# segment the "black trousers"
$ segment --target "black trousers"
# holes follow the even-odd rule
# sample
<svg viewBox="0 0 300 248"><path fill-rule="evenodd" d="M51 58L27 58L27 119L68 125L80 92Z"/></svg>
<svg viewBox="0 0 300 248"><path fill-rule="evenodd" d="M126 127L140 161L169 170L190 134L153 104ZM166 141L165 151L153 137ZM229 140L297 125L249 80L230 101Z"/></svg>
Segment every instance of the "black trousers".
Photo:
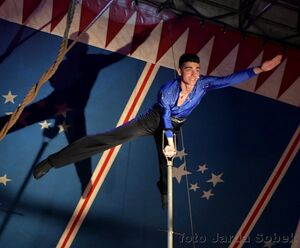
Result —
<svg viewBox="0 0 300 248"><path fill-rule="evenodd" d="M162 144L163 140L162 132L161 111L158 106L153 106L149 111L122 125L106 132L87 136L79 139L56 153L49 156L48 160L53 167L58 168L91 157L91 156L102 152L108 149L139 137L150 135L154 136L158 155L160 172L160 177L159 186L161 193L165 194L167 191L167 162L162 150ZM172 122L175 132L178 131L182 123L178 123Z"/></svg>

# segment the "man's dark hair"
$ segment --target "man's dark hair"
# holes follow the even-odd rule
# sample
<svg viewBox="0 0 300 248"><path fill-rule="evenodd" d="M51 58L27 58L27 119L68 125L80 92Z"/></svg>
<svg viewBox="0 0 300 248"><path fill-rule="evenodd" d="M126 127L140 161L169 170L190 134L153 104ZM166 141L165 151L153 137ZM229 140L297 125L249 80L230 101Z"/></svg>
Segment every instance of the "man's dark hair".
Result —
<svg viewBox="0 0 300 248"><path fill-rule="evenodd" d="M191 62L200 63L200 59L199 59L198 55L194 54L191 54L187 53L182 55L181 56L179 60L179 68L183 68L182 67L185 62Z"/></svg>

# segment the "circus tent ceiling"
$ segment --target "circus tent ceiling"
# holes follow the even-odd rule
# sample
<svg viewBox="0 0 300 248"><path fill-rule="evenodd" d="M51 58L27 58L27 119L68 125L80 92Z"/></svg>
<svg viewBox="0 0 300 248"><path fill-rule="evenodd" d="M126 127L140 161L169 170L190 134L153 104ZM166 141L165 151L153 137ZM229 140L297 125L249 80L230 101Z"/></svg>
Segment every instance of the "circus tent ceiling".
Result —
<svg viewBox="0 0 300 248"><path fill-rule="evenodd" d="M169 9L180 15L190 15L195 16L204 22L206 21L215 23L222 26L226 29L234 29L244 34L254 34L266 40L270 40L275 41L285 46L291 46L300 48L300 0L228 0L224 1L220 0L136 0L134 3L145 2L157 7L158 11Z"/></svg>

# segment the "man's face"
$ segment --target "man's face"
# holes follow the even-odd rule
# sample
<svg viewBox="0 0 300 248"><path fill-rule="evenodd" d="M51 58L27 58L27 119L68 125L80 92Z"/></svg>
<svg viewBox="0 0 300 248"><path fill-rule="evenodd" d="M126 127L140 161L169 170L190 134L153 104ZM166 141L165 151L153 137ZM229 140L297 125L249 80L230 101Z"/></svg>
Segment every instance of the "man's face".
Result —
<svg viewBox="0 0 300 248"><path fill-rule="evenodd" d="M190 86L194 86L196 83L196 82L200 76L200 64L195 62L185 62L182 67L177 70L178 73L181 78L181 82Z"/></svg>

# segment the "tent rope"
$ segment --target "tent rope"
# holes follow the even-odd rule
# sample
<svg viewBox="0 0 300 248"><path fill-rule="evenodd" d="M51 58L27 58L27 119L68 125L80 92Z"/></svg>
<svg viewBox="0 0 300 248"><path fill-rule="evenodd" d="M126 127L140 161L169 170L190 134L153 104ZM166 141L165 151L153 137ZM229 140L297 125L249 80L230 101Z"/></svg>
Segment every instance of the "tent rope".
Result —
<svg viewBox="0 0 300 248"><path fill-rule="evenodd" d="M38 93L42 85L44 85L54 74L58 68L58 67L63 60L66 54L77 42L80 38L82 34L86 32L98 19L108 8L113 2L115 0L110 0L106 5L81 33L74 39L72 43L68 47L68 40L70 28L72 23L75 11L77 0L72 0L69 6L67 18L65 31L64 32L63 39L61 43L57 57L54 62L49 68L41 77L38 81L29 91L25 97L23 101L12 114L10 118L6 124L5 124L0 132L0 141L5 137L8 132L17 121L26 106L34 100Z"/></svg>
<svg viewBox="0 0 300 248"><path fill-rule="evenodd" d="M63 39L60 45L59 51L54 63L51 65L47 71L43 73L43 74L38 81L29 91L26 95L23 101L12 114L10 118L6 124L5 124L0 132L0 141L5 137L8 132L17 121L26 106L34 100L38 93L42 85L52 77L56 71L58 67L62 61L67 51L68 37L70 29L73 19L76 4L77 0L72 0L69 7L67 16L66 27L64 33Z"/></svg>

